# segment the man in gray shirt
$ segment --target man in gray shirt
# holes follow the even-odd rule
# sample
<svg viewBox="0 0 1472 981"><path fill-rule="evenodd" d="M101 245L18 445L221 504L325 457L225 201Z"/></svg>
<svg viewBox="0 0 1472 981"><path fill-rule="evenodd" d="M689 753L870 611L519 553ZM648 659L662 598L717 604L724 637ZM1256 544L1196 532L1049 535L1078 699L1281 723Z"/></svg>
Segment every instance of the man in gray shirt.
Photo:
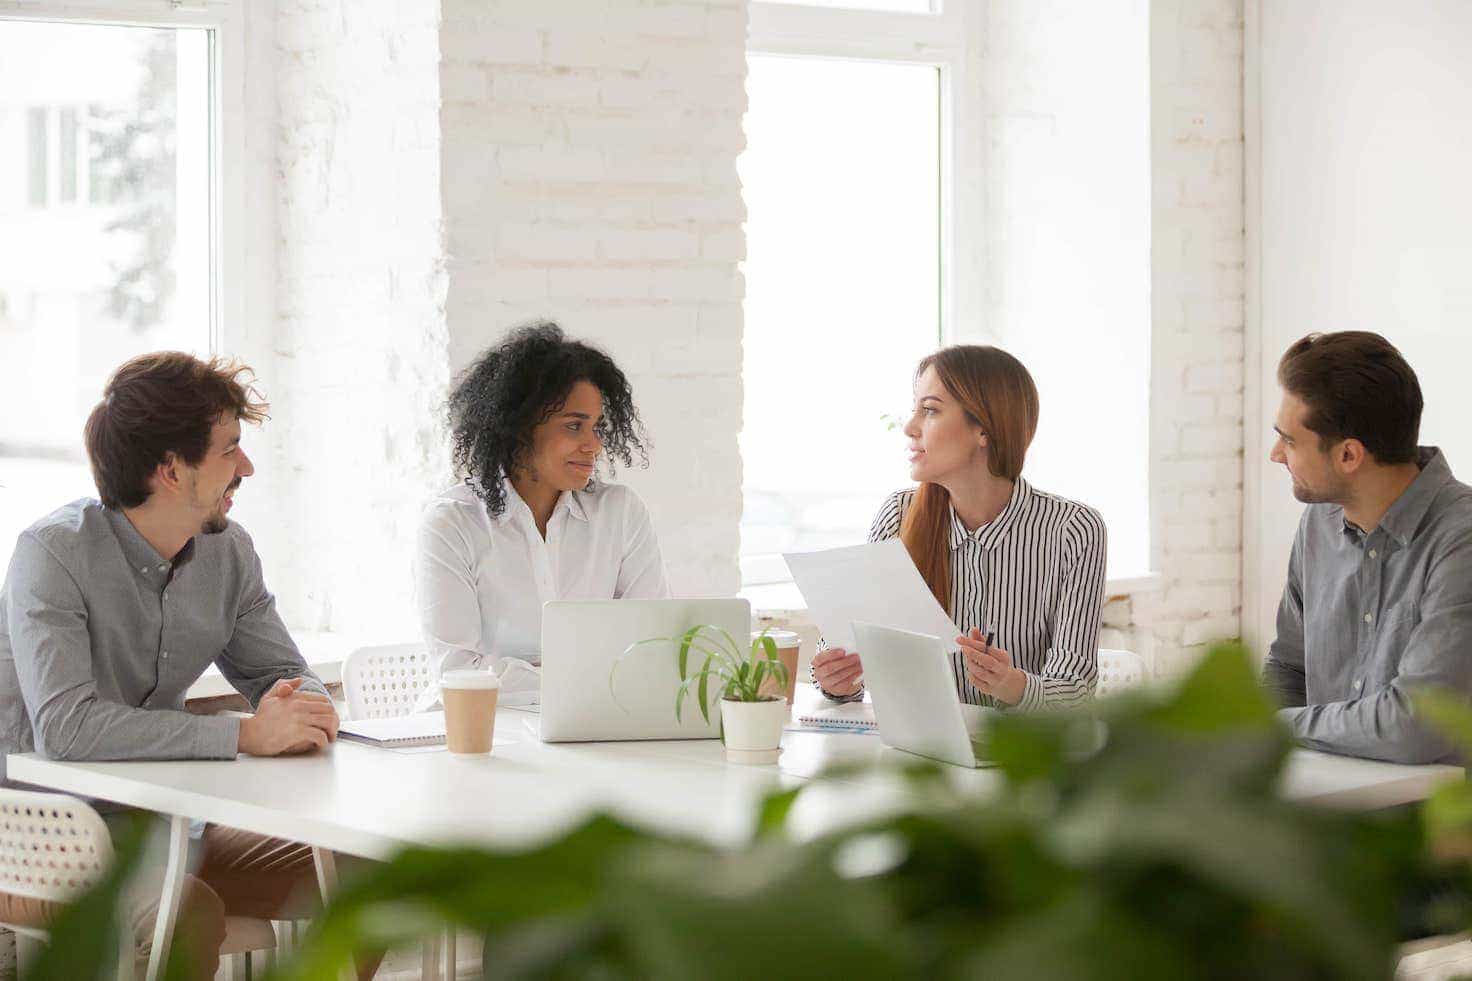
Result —
<svg viewBox="0 0 1472 981"><path fill-rule="evenodd" d="M1404 763L1457 762L1452 746L1417 720L1411 695L1435 687L1472 697L1472 489L1454 479L1447 460L1437 448L1417 446L1423 401L1416 376L1397 350L1380 335L1355 331L1309 335L1289 348L1279 363L1278 380L1283 391L1271 459L1289 469L1296 499L1307 503L1291 552L1287 583L1277 617L1277 635L1265 659L1264 682L1284 707L1279 713L1301 742L1314 749Z"/></svg>
<svg viewBox="0 0 1472 981"><path fill-rule="evenodd" d="M85 443L101 500L76 500L37 522L20 535L0 595L0 753L33 751L66 760L234 759L238 751L264 757L323 748L336 737L338 717L320 680L308 669L277 613L249 535L226 518L237 489L254 468L240 445L241 421L261 422L266 410L240 367L171 352L138 357L117 369L85 427ZM195 941L191 976L213 977L226 915L309 916L315 871L309 847L209 825L203 831L202 863L187 882L179 924ZM246 717L193 715L184 710L185 692L213 662L256 709ZM44 926L56 912L53 904L0 893L0 920ZM157 899L134 910L134 930L146 939Z"/></svg>

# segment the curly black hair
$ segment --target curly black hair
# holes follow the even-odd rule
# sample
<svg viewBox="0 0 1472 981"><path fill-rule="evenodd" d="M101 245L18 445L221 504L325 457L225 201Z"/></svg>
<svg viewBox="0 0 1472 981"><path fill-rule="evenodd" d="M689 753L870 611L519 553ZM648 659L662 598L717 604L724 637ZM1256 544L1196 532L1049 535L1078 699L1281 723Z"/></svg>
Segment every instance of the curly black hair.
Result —
<svg viewBox="0 0 1472 981"><path fill-rule="evenodd" d="M458 377L448 400L453 460L493 516L503 513L506 505L503 478L513 473L531 451L534 428L561 410L577 381L588 381L600 390L604 403L604 415L597 429L607 459L631 468L637 456L640 467L648 467L648 438L636 408L627 378L608 355L589 345L568 338L555 322L538 322L515 329L503 342L489 349Z"/></svg>

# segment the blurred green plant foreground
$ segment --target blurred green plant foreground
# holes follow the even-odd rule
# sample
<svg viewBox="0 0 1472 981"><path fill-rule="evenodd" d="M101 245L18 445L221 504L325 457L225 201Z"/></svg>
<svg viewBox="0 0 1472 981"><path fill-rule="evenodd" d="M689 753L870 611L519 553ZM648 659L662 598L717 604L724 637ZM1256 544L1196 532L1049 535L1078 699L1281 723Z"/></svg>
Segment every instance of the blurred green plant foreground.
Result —
<svg viewBox="0 0 1472 981"><path fill-rule="evenodd" d="M917 786L915 809L814 840L794 842L783 832L784 818L798 790L765 801L753 842L734 852L653 834L601 816L542 849L514 854L471 849L410 849L343 888L295 958L272 977L333 979L351 951L411 943L448 923L486 935L486 977L709 978L797 977L1178 978L1389 978L1397 945L1409 933L1462 929L1472 921L1467 857L1472 853L1472 789L1450 785L1423 807L1366 815L1332 813L1285 803L1274 792L1290 743L1240 646L1218 646L1174 691L1137 693L1098 703L1091 714L1002 715L988 737L1004 786L984 799L965 799L946 789L942 767L918 764L903 771ZM84 899L57 928L42 976L73 979L84 947L104 951L115 883ZM1420 706L1447 734L1472 747L1472 710L1453 698L1429 696Z"/></svg>

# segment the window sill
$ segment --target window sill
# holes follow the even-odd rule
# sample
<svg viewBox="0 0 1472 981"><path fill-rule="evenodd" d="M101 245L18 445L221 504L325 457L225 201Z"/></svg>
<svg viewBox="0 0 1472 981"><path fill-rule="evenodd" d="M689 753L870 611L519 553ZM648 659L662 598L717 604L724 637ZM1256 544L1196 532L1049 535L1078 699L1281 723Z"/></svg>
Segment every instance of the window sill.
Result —
<svg viewBox="0 0 1472 981"><path fill-rule="evenodd" d="M800 592L793 581L745 586L737 595L750 601L754 617L787 617L806 614L807 608ZM1161 574L1156 571L1142 574L1107 578L1105 586L1105 600L1159 591L1163 581Z"/></svg>

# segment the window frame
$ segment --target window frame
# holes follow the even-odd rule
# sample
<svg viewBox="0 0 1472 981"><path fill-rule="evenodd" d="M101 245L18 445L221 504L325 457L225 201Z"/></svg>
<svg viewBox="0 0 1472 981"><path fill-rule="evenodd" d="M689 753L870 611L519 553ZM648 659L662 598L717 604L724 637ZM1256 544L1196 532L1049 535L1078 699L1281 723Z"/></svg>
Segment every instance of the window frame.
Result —
<svg viewBox="0 0 1472 981"><path fill-rule="evenodd" d="M940 191L937 203L939 223L939 343L995 343L984 314L984 146L985 126L982 85L983 11L965 0L934 0L932 13L902 13L751 0L749 8L747 54L908 63L936 68L939 75ZM768 554L740 556L742 592L788 586L792 580L783 562Z"/></svg>
<svg viewBox="0 0 1472 981"><path fill-rule="evenodd" d="M244 330L246 301L245 250L248 215L244 199L245 36L242 0L93 0L84 3L67 0L0 0L0 21L30 21L156 28L191 28L208 30L210 59L209 208L209 348L211 355L223 349Z"/></svg>

